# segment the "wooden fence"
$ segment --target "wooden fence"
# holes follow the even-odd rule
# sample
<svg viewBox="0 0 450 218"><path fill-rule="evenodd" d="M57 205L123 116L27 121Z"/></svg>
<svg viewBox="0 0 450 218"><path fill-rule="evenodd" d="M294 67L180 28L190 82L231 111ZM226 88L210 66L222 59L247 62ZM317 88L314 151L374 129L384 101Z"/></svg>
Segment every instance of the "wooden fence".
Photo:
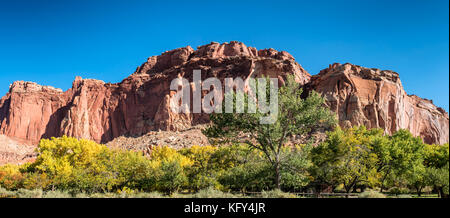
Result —
<svg viewBox="0 0 450 218"><path fill-rule="evenodd" d="M318 197L328 197L347 198L355 198L359 196L359 193L320 193L320 196ZM317 197L317 195L316 193L312 193L294 192L290 192L287 194L292 194L297 196L300 197ZM253 196L255 197L262 196L262 192L244 192L246 193L238 192L233 192L233 194L241 194L245 196Z"/></svg>

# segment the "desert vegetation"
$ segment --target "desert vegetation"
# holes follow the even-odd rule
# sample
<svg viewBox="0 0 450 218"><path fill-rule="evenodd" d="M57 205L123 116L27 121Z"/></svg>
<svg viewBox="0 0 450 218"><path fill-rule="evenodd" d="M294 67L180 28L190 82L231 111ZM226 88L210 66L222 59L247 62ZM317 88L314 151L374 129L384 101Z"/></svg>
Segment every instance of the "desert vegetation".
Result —
<svg viewBox="0 0 450 218"><path fill-rule="evenodd" d="M325 192L344 193L361 193L360 197L384 197L382 193L398 196L419 195L435 193L442 197L448 197L449 183L448 145L431 145L423 144L420 139L403 130L392 136L385 136L380 129L367 130L363 126L346 130L337 129L329 133L326 141L315 147L309 145L285 146L280 151L280 191L275 181L276 174L271 163L263 152L243 144L219 147L211 146L196 146L186 149L177 150L166 147L157 147L148 158L139 152L109 149L105 146L89 141L66 137L42 140L38 148L39 156L35 162L21 165L5 165L0 167L0 196L5 197L201 197L247 197L257 192L256 197L296 197L295 192L310 192L319 197Z"/></svg>
<svg viewBox="0 0 450 218"><path fill-rule="evenodd" d="M278 121L273 124L262 124L258 122L262 114L213 114L211 118L212 124L204 133L217 143L211 146L195 146L178 150L168 147L157 147L148 155L137 151L113 149L92 141L63 136L59 138L45 139L41 140L37 149L38 156L34 162L20 165L4 165L0 167L0 197L78 197L134 197L154 198L165 197L223 198L240 197L321 197L339 193L366 198L399 197L424 197L424 194L445 197L449 196L449 144L433 145L425 144L420 137L415 137L406 130L400 130L391 135L386 135L382 129L368 129L363 126L344 129L335 126L333 115L323 106L324 100L316 93L310 93L308 98L301 98L302 90L290 80L280 89L279 99ZM288 137L295 135L309 137L310 133L320 128L328 130L325 140L318 144L314 144L312 139L303 144L290 145L286 143Z"/></svg>

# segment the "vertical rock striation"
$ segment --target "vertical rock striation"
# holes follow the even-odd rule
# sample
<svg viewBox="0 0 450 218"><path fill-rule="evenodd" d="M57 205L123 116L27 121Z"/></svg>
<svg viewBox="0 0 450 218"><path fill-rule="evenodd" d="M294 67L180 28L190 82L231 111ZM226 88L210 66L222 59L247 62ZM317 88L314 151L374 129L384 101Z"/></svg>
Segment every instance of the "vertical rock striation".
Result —
<svg viewBox="0 0 450 218"><path fill-rule="evenodd" d="M170 84L173 79L181 76L192 82L193 69L202 69L202 79L210 77L216 77L222 80L228 77L240 77L244 79L266 75L271 77L283 79L288 74L295 74L298 82L304 84L310 79L310 75L300 66L290 54L269 49L259 51L242 43L233 41L229 43L213 43L201 46L196 51L189 46L166 52L158 56L151 57L131 75L118 84L105 83L99 80L76 78L71 88L65 92L49 87L40 86L34 83L24 82L15 82L12 86L10 92L0 100L0 133L9 136L21 139L31 143L37 144L39 139L65 135L89 139L103 143L108 142L119 136L140 136L154 130L176 131L188 129L192 126L209 122L209 116L205 114L174 114L170 109L170 100L174 94L170 89Z"/></svg>
<svg viewBox="0 0 450 218"><path fill-rule="evenodd" d="M220 79L240 77L245 80L252 77L268 76L280 79L282 85L287 74L294 74L297 82L304 86L307 91L315 90L325 96L328 106L338 115L341 126L365 125L370 128L382 127L388 134L400 129L409 129L414 135L421 136L425 142L442 144L449 141L449 116L444 110L433 105L432 101L406 94L397 73L385 70L371 69L349 64L334 64L312 77L301 67L289 53L268 49L260 50L235 41L228 43L212 43L199 47L195 50L189 46L165 52L161 55L148 58L133 74L116 84L106 83L102 81L77 77L69 90L65 91L46 86L41 86L34 83L19 81L12 84L9 91L0 101L0 134L29 143L37 144L40 139L65 135L93 140L97 142L106 143L120 136L141 136L155 130L174 131L186 130L199 124L209 123L209 114L175 114L170 109L170 103L175 93L170 90L170 83L174 78L183 77L192 82L194 69L202 69L202 80L211 77L216 77ZM197 88L191 83L191 88Z"/></svg>
<svg viewBox="0 0 450 218"><path fill-rule="evenodd" d="M408 95L404 90L398 74L392 71L366 68L348 63L346 64L332 64L329 68L322 70L319 74L312 77L310 83L306 85L306 90L314 90L320 93L326 98L327 104L338 116L339 120L341 126L346 127L357 125L364 125L370 128L380 127L384 129L388 135L400 129L407 129L416 136L421 136L426 143L436 143L441 144L449 142L449 116L443 109L435 106L431 100L423 99L413 95Z"/></svg>

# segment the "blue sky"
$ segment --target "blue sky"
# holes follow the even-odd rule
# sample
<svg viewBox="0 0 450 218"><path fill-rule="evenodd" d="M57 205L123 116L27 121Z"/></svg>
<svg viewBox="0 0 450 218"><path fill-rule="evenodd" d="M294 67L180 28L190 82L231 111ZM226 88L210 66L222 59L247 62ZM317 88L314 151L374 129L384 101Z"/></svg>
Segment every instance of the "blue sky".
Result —
<svg viewBox="0 0 450 218"><path fill-rule="evenodd" d="M408 94L414 94L432 100L439 106L449 110L449 2L445 0L402 1L365 0L327 1L323 0L305 1L195 1L79 0L75 1L63 0L18 0L14 1L0 0L0 95L5 94L13 81L19 80L32 81L45 85L49 85L67 90L76 76L99 79L109 82L119 82L130 74L149 57L168 50L189 45L195 47L214 41L220 42L239 41L259 49L270 48L288 51L310 74L316 74L333 62L348 62L362 66L393 70L399 73L403 84Z"/></svg>

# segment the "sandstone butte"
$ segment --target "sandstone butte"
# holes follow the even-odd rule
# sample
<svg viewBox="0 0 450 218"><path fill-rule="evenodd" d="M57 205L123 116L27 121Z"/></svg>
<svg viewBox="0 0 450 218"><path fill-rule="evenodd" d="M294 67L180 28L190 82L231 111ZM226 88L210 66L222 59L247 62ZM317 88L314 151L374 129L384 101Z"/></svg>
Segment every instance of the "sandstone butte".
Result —
<svg viewBox="0 0 450 218"><path fill-rule="evenodd" d="M305 90L316 90L326 98L328 106L338 115L340 126L347 127L357 125L365 125L370 128L381 127L388 134L400 129L409 129L415 136L421 136L426 143L442 144L449 142L449 115L443 109L435 106L432 101L412 95L407 95L403 88L398 74L392 71L366 68L350 64L333 64L316 75L312 76L298 64L289 53L272 49L257 50L240 42L233 42L220 44L214 42L194 49L189 46L165 52L158 56L149 57L133 74L116 84L106 83L99 80L76 78L71 88L66 91L30 82L18 81L12 84L9 91L0 101L0 134L25 143L35 145L43 138L56 137L64 135L93 140L100 143L106 143L123 136L141 136L154 131L182 131L198 125L208 123L209 119L207 114L173 114L169 108L169 103L174 94L170 89L172 79L181 76L192 82L193 69L202 69L202 80L211 77L225 78L238 76L244 79L266 75L280 80L282 84L287 74L294 74L297 82L301 84Z"/></svg>

